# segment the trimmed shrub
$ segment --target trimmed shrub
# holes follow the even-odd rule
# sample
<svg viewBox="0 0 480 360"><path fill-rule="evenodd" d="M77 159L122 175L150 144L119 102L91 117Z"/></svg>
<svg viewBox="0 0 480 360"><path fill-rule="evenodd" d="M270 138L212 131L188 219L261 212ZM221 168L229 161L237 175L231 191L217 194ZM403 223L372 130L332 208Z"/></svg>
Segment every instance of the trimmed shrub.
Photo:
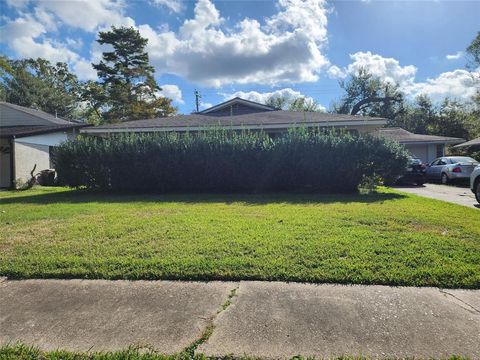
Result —
<svg viewBox="0 0 480 360"><path fill-rule="evenodd" d="M323 191L336 192L354 192L364 177L375 176L390 180L402 174L406 166L407 153L400 145L383 139L367 136L358 136L301 129L290 131L286 134L274 139L261 132L237 132L214 130L194 134L190 133L123 134L110 136L106 138L90 137L80 137L76 140L64 143L56 151L56 168L60 183L73 187L118 191L191 192Z"/></svg>

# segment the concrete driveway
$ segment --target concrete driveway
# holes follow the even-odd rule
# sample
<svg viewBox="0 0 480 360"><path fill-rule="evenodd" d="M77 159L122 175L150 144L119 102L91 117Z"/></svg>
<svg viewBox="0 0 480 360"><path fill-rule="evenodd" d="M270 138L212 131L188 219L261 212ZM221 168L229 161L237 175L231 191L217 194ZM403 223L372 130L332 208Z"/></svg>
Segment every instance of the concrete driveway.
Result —
<svg viewBox="0 0 480 360"><path fill-rule="evenodd" d="M427 183L422 186L415 186L411 185L401 186L395 186L394 188L401 191L425 197L444 201L456 204L473 208L480 208L478 203L476 200L474 195L468 187L464 187L448 185L434 184Z"/></svg>

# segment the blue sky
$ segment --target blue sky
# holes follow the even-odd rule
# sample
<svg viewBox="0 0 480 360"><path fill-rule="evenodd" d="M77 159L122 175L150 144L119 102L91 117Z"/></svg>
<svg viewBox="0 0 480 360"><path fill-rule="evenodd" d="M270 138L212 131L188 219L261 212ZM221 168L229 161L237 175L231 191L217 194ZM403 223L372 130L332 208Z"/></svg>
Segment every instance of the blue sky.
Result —
<svg viewBox="0 0 480 360"><path fill-rule="evenodd" d="M261 102L271 95L304 96L313 99L326 108L342 94L338 82L361 67L366 67L373 73L388 81L398 82L409 98L424 93L439 101L447 96L463 100L468 99L474 92L473 75L479 75L479 70L467 70L464 51L479 30L480 1L355 1L289 0L267 1L200 0L196 1L162 0L121 1L117 0L50 0L40 1L18 0L0 0L1 52L11 57L43 57L53 61L66 61L81 79L95 79L95 74L89 63L97 62L103 49L95 41L98 31L114 25L135 26L149 41L148 49L158 82L163 87L165 95L173 98L181 113L194 111L194 89L201 91L203 108L234 96L240 96Z"/></svg>

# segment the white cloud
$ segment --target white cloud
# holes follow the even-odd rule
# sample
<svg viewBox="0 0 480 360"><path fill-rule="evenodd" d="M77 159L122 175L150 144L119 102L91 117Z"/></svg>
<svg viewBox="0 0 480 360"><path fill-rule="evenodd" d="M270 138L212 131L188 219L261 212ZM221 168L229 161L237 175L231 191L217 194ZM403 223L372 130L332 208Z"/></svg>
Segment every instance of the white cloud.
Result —
<svg viewBox="0 0 480 360"><path fill-rule="evenodd" d="M447 97L463 100L467 100L474 96L480 84L480 70L472 72L462 69L458 69L450 72L445 72L434 78L430 78L423 82L414 83L403 87L405 91L412 96L416 96L420 94L426 94L436 101L440 101Z"/></svg>
<svg viewBox="0 0 480 360"><path fill-rule="evenodd" d="M312 103L316 101L312 98L307 96L298 91L294 90L290 88L284 88L270 92L262 92L252 91L246 92L240 91L230 94L223 94L225 101L236 97L252 101L265 104L269 99L274 98L284 98L288 104L299 98L304 98L307 103ZM319 104L319 110L326 111L325 107Z"/></svg>
<svg viewBox="0 0 480 360"><path fill-rule="evenodd" d="M6 4L11 7L16 7L14 8L20 9L24 8L30 1L31 0L6 0Z"/></svg>
<svg viewBox="0 0 480 360"><path fill-rule="evenodd" d="M141 34L149 39L148 49L151 61L158 73L172 73L193 82L216 87L231 83L247 83L270 84L317 81L320 72L330 64L321 51L327 40L327 0L279 0L277 13L261 21L246 18L228 27L219 11L210 0L197 0L193 17L185 20L178 30L174 32L161 25L155 29L146 24L138 26ZM17 56L43 56L52 61L67 61L84 78L93 78L94 74L87 63L96 61L95 43L92 44L91 57L88 61L77 54L74 50L79 50L83 45L67 36L63 43L49 39L47 35L58 36L61 29L67 26L93 32L104 29L111 25L135 25L134 20L126 15L126 2L122 0L84 0L66 1L44 0L34 3L35 7L28 13L22 11L17 19L9 21L2 31L2 40L8 43ZM179 12L182 4L179 0L150 0Z"/></svg>
<svg viewBox="0 0 480 360"><path fill-rule="evenodd" d="M0 41L8 42L11 39L15 39L24 37L35 38L43 34L47 31L44 25L43 25L32 16L27 14L23 17L19 17L14 20L9 20L5 25L0 28L0 35L1 33Z"/></svg>
<svg viewBox="0 0 480 360"><path fill-rule="evenodd" d="M97 78L97 74L96 70L92 68L91 62L83 59L76 61L72 66L73 70L80 80L96 80Z"/></svg>
<svg viewBox="0 0 480 360"><path fill-rule="evenodd" d="M380 55L369 52L358 52L349 56L354 61L345 68L341 69L331 66L328 73L339 78L356 73L362 68L366 68L369 72L385 81L399 84L400 88L411 98L421 94L426 94L435 101L440 101L447 97L454 98L460 100L468 100L474 95L479 85L480 74L480 70L472 72L461 69L442 73L434 78L429 78L422 82L416 80L417 67L410 65L402 66L399 61L393 58L386 58Z"/></svg>
<svg viewBox="0 0 480 360"><path fill-rule="evenodd" d="M35 41L32 37L22 37L20 38L12 39L10 46L18 56L26 58L43 58L53 62L68 62L66 63L74 62L79 59L78 54L68 49L62 45L47 39L40 42Z"/></svg>
<svg viewBox="0 0 480 360"><path fill-rule="evenodd" d="M118 26L122 25L129 26L134 26L136 22L131 18L123 15L125 5L123 1L111 0L82 0L68 1L44 0L38 3L37 9L53 14L60 19L63 24L82 29L86 31L93 32L99 29L114 25Z"/></svg>
<svg viewBox="0 0 480 360"><path fill-rule="evenodd" d="M152 0L153 4L154 4L158 6L162 6L167 8L171 11L175 13L179 13L183 11L184 9L184 4L179 0Z"/></svg>
<svg viewBox="0 0 480 360"><path fill-rule="evenodd" d="M331 78L343 78L347 76L347 75L344 70L335 65L333 65L328 68L327 73Z"/></svg>
<svg viewBox="0 0 480 360"><path fill-rule="evenodd" d="M288 82L316 81L320 70L329 64L319 49L327 42L327 9L325 0L280 0L278 13L266 19L262 25L256 20L245 18L228 30L222 28L224 21L216 7L208 0L200 0L196 3L193 18L185 20L178 32L168 31L163 32L154 30L148 25L139 26L140 33L149 40L148 48L151 60L158 71L172 73L183 77L190 81L208 86L219 86L229 83L250 83L273 84Z"/></svg>
<svg viewBox="0 0 480 360"><path fill-rule="evenodd" d="M158 94L161 96L167 97L180 104L181 104L185 103L182 97L182 92L180 88L176 85L170 84L166 84L162 85L159 86L163 90Z"/></svg>
<svg viewBox="0 0 480 360"><path fill-rule="evenodd" d="M391 58L385 58L380 55L371 53L370 50L366 52L358 52L350 55L350 57L353 61L346 69L346 73L351 74L357 73L362 68L368 69L370 73L381 78L386 81L403 84L413 81L417 72L417 68L413 65L401 66L398 60Z"/></svg>
<svg viewBox="0 0 480 360"><path fill-rule="evenodd" d="M133 19L123 16L124 4L121 0L103 0L93 1L85 0L65 1L46 0L35 3L35 8L30 12L19 11L20 16L13 20L7 20L6 24L0 29L1 34L0 41L6 42L18 57L44 58L53 62L64 62L68 63L81 80L97 79L96 72L91 66L91 62L98 61L101 48L93 44L90 62L83 58L72 49L81 49L83 43L81 39L66 38L63 43L46 36L52 32L57 31L60 26L65 25L81 28L86 31L96 31L111 25L124 25L129 26L134 25Z"/></svg>
<svg viewBox="0 0 480 360"><path fill-rule="evenodd" d="M199 110L203 110L209 108L213 106L213 104L205 102L203 102L201 101L199 105Z"/></svg>
<svg viewBox="0 0 480 360"><path fill-rule="evenodd" d="M446 55L446 59L449 60L456 60L461 58L462 56L463 58L464 53L461 51L459 51L454 54L450 54Z"/></svg>

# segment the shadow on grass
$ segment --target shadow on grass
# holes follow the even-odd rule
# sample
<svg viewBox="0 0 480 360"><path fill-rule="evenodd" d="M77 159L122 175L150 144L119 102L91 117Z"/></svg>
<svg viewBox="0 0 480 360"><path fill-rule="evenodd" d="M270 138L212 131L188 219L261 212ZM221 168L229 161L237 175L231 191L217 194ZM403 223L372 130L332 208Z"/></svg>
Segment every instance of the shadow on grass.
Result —
<svg viewBox="0 0 480 360"><path fill-rule="evenodd" d="M144 203L163 202L190 203L225 203L227 204L239 202L251 205L259 205L272 203L307 204L350 203L372 203L403 199L406 195L394 193L377 193L365 194L353 193L349 194L307 193L268 193L256 194L234 193L196 193L144 194L128 193L124 194L103 192L98 192L87 190L71 190L59 192L48 192L36 194L28 194L0 199L0 204L43 204L66 203L119 203L140 202Z"/></svg>

